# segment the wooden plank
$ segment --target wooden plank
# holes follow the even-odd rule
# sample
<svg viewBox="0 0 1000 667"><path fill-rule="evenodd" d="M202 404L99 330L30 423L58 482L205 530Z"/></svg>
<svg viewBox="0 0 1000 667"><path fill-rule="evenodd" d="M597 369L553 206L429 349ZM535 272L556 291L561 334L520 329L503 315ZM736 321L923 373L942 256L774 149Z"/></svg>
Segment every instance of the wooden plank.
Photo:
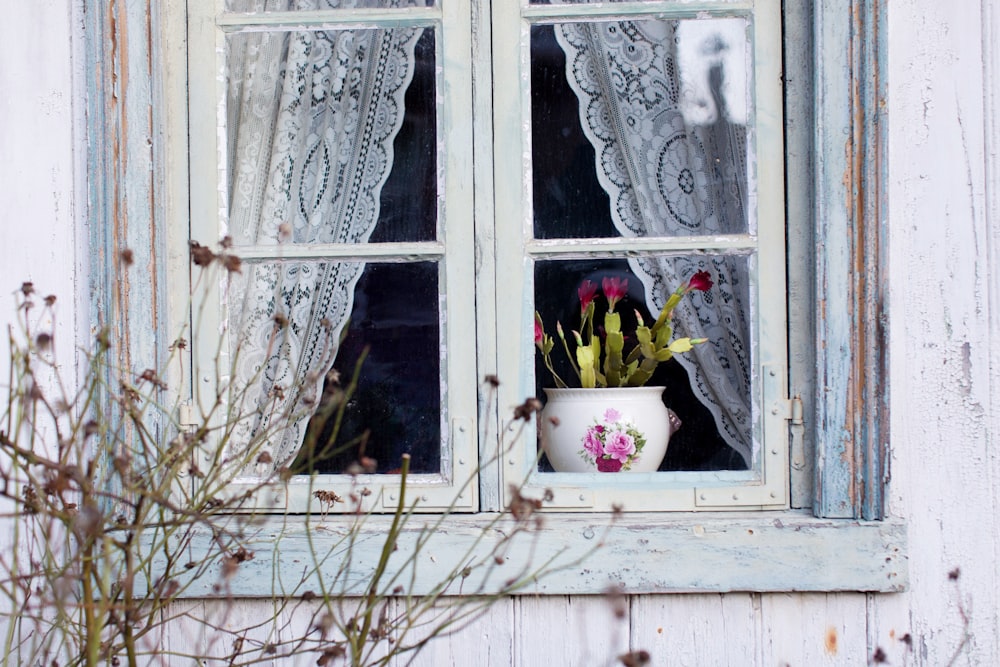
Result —
<svg viewBox="0 0 1000 667"><path fill-rule="evenodd" d="M642 2L618 3L614 2L572 3L554 5L532 4L524 8L523 13L525 17L537 22L546 19L568 18L587 19L597 17L607 20L623 19L648 15L670 19L739 16L753 12L753 2L738 0L730 0L723 2L686 1L682 3L652 0L646 0Z"/></svg>
<svg viewBox="0 0 1000 667"><path fill-rule="evenodd" d="M814 144L813 139L814 112L812 59L813 53L813 3L785 3L783 17L785 104L785 152L788 295L789 363L789 396L799 396L804 403L804 414L812 415L815 393L816 367L815 351L816 305L814 286L816 258L815 228L813 221ZM816 437L811 419L809 424L791 425L790 456L791 478L790 499L792 508L812 507Z"/></svg>
<svg viewBox="0 0 1000 667"><path fill-rule="evenodd" d="M890 16L894 63L889 101L893 206L891 213L893 299L890 315L894 324L892 378L903 390L893 396L891 511L907 521L912 540L910 552L912 585L904 596L877 597L869 621L874 642L884 648L893 664L936 665L1000 665L998 602L1000 595L997 522L1000 469L997 442L1000 408L997 358L998 327L997 220L997 38L1000 34L996 9L991 3L965 3L947 6L931 2L892 3ZM899 640L900 634L911 634L912 653ZM948 577L956 567L960 570L957 581Z"/></svg>
<svg viewBox="0 0 1000 667"><path fill-rule="evenodd" d="M700 667L708 665L747 665L758 655L758 638L755 631L755 614L754 595L742 593L726 594L633 596L631 608L631 650L645 650L649 652L652 664L676 667Z"/></svg>
<svg viewBox="0 0 1000 667"><path fill-rule="evenodd" d="M218 17L217 24L228 32L256 30L338 30L379 27L389 27L430 26L440 21L441 9L433 8L407 7L392 8L359 8L303 11L273 11L242 13L228 12Z"/></svg>
<svg viewBox="0 0 1000 667"><path fill-rule="evenodd" d="M611 584L628 593L761 591L902 590L908 582L905 526L896 522L825 521L792 513L763 513L757 516L628 515L609 528L607 520L585 515L547 514L543 530L526 534L500 552L504 560L501 566L482 568L455 582L449 592L498 591L511 579L522 577L547 561L561 570L536 580L525 581L517 594L600 594ZM508 519L483 532L485 516L452 516L436 528L416 556L415 542L432 519L416 518L405 528L389 566L416 596L433 592L444 577L478 559L489 563L504 534L514 528ZM293 577L283 583L287 588L299 581L303 570L316 561L312 553L326 553L340 539L342 529L336 520L306 524L295 516L283 527L279 518L261 519L259 534L250 536L248 546L255 554L227 584L233 596L271 596L273 576ZM370 517L353 547L353 563L339 580L347 594L364 591L381 548L388 517ZM318 568L330 587L343 563L342 546ZM213 577L203 577L186 591L190 597L216 597ZM210 546L210 534L195 538L194 554ZM314 577L307 577L303 589L318 588Z"/></svg>
<svg viewBox="0 0 1000 667"><path fill-rule="evenodd" d="M411 664L415 667L440 667L449 666L462 667L474 665L515 665L513 655L514 635L514 613L515 603L511 598L486 609L468 624L464 623L458 625L463 628L455 634L445 635L433 640L415 656L411 654L404 654L392 662L393 667L403 667ZM397 611L404 601L398 599L396 606ZM454 602L455 598L448 598L445 603Z"/></svg>
<svg viewBox="0 0 1000 667"><path fill-rule="evenodd" d="M866 618L866 597L861 594L766 594L759 597L762 633L761 656L758 664L784 666L808 665L812 667L870 664L865 626L860 620Z"/></svg>
<svg viewBox="0 0 1000 667"><path fill-rule="evenodd" d="M885 53L884 0L852 0L850 10L834 3L817 6L815 78L816 110L816 179L817 297L818 313L816 350L818 374L815 398L817 448L814 508L818 516L877 519L883 516L883 487L887 479L888 398L887 394L888 342L885 306L886 228Z"/></svg>
<svg viewBox="0 0 1000 667"><path fill-rule="evenodd" d="M616 657L629 652L628 598L613 599L605 596L555 597L527 597L516 600L514 661L510 664L521 665L617 665ZM616 609L625 615L619 616Z"/></svg>

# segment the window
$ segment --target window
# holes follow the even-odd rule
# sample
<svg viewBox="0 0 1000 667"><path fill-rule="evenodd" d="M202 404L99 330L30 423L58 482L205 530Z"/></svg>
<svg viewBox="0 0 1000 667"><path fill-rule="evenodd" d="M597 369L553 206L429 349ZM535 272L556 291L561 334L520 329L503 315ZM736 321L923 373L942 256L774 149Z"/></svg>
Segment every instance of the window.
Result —
<svg viewBox="0 0 1000 667"><path fill-rule="evenodd" d="M476 468L477 361L471 332L475 330L473 190L467 181L473 162L469 8L450 2L439 9L422 2L263 2L230 0L218 8L202 2L189 9L192 94L192 237L207 240L229 234L244 269L208 297L207 319L197 330L228 332L223 348L234 362L234 381L250 388L248 405L264 405L276 389L308 384L306 399L315 399L332 364L349 377L363 348L369 349L345 428L370 433L364 454L378 461L378 475L366 481L383 492L369 496L374 508L392 508L400 455L408 452L424 510L445 507ZM273 438L273 465L290 464L300 452L306 418ZM318 460L325 484L349 486L342 459ZM308 501L308 478L288 483L288 508L304 510ZM197 345L202 368L213 369L213 345ZM476 510L475 482L460 505ZM304 411L290 394L281 410ZM290 325L275 334L274 318L286 318ZM268 428L262 417L247 433ZM214 378L203 377L200 384L209 388Z"/></svg>
<svg viewBox="0 0 1000 667"><path fill-rule="evenodd" d="M566 510L607 510L616 504L638 511L779 507L787 506L787 425L782 157L780 4L767 1L700 6L696 12L682 3L570 3L494 4L493 44L510 45L511 57L494 57L494 89L523 92L494 98L496 202L523 202L497 212L497 273L506 277L498 290L521 298L498 298L498 321L530 328L533 304L550 326L558 319L570 326L578 283L611 275L628 277L636 307L656 313L674 288L698 270L708 270L717 281L710 296L680 307L673 322L683 335L708 337L710 342L663 368L667 400L683 421L660 472L650 477L581 473L532 473L529 484L554 489L555 503ZM542 390L544 369L538 365L534 383L522 369L535 352L526 336L512 346L513 330L499 326L507 344L498 346L501 374L526 379L501 393L501 405ZM534 466L534 448L518 449L504 464L505 473L518 479Z"/></svg>
<svg viewBox="0 0 1000 667"><path fill-rule="evenodd" d="M231 0L218 8L190 2L188 21L167 10L160 18L163 59L175 65L188 53L187 76L169 67L149 102L133 92L121 99L122 117L104 120L104 107L116 104L114 76L97 71L106 87L93 96L95 133L117 149L153 107L152 128L166 128L171 144L166 160L152 159L154 184L168 184L169 196L159 200L146 172L130 163L119 173L94 154L94 177L115 187L96 187L94 248L130 246L158 266L157 281L118 293L120 325L144 340L152 358L164 343L154 335L164 322L142 323L150 304L173 305L163 286L168 276L183 275L183 260L164 246L190 195L191 235L207 239L233 229L229 172L239 147L222 72L234 66L229 53L260 50L269 38L279 50L301 33L343 37L406 30L416 69L435 73L423 100L435 118L398 131L414 142L395 157L414 160L426 178L394 184L388 174L382 192L404 187L406 231L387 226L353 238L279 240L282 229L239 243L246 262L304 272L333 266L355 297L420 283L421 317L406 318L407 330L443 352L427 361L445 389L420 394L439 408L426 441L441 449L420 465L427 510L451 497L463 466L474 468L482 416L475 401L479 377L495 368L502 379L500 405L512 405L535 391L530 322L552 276L570 283L583 271L630 268L644 260L722 258L745 268L754 297L751 313L751 451L746 469L676 470L619 482L536 469L531 444L482 474L466 509L500 510L505 480L531 473L533 486L554 488L559 510L570 511L548 535L552 549L586 540L593 512L619 502L640 513L624 524L635 558L656 551L633 544L636 533L683 553L683 568L624 582L628 590L894 590L905 584L905 527L893 522L822 521L797 512L679 515L657 510L812 507L818 516L882 519L884 390L881 383L879 261L880 162L864 156L880 151L878 55L882 3L859 1L857 31L837 10L789 5L781 18L778 2L521 3L413 2L391 8L368 2L356 9L263 10ZM533 151L545 139L539 112L560 112L543 96L568 97L534 81L571 41L574 29L654 20L649 29L682 35L693 25L742 25L742 46L748 110L745 128L747 212L731 234L608 235L600 226L557 227L538 217L542 162ZM89 17L94 62L104 62L135 46L100 38L117 23L99 12ZM788 226L793 242L786 290L781 182L789 181L788 220L816 220L816 244L810 224ZM794 416L785 383L790 372L793 390L805 390L805 425L793 427L790 449L787 419ZM809 335L791 337L791 362L786 361L785 292L791 292L793 333L814 329L822 345L810 347ZM780 24L784 20L787 83L803 97L781 99ZM855 566L816 576L845 544L851 546ZM710 554L740 549L742 566L722 573ZM594 592L605 584L594 580L554 583L553 592ZM129 208L113 217L115 194L125 190L131 203L153 200L152 210ZM390 472L377 476L385 491L372 502L392 496ZM791 140L784 175L781 164L782 129ZM815 269L816 296L800 288ZM158 62L156 57L130 53L129 63ZM121 224L121 215L151 224ZM190 150L190 181L182 174ZM185 91L194 118L188 127ZM217 326L229 315L217 309ZM292 491L285 505L301 502Z"/></svg>
<svg viewBox="0 0 1000 667"><path fill-rule="evenodd" d="M369 349L347 425L368 434L365 453L380 463L372 483L390 489L400 453L410 453L426 509L447 504L456 487L475 469L476 445L477 421L476 384L485 371L500 375L499 406L514 405L539 389L531 379L533 312L558 313L581 280L613 273L631 277L637 308L656 313L674 287L698 270L709 270L717 282L711 296L678 310L677 329L710 342L673 366L668 393L691 434L661 474L641 476L555 473L536 461L533 437L510 451L496 480L479 480L502 488L529 475L529 486L553 489L556 508L607 511L615 504L646 511L731 507L784 507L787 503L786 365L779 4L773 0L703 8L697 15L678 4L496 3L489 15L495 49L483 55L475 82L471 63L473 20L468 8L430 2L280 3L228 0L220 13L205 2L190 10L192 238L230 237L244 269L218 288L194 331L225 331L234 380L249 388L248 405L270 405L246 433L266 430L276 390L307 382L306 398L313 401L331 364L347 375L363 347ZM293 461L302 443L305 418L275 437L270 450L276 465ZM216 368L214 342L195 345L202 369ZM344 461L320 460L317 467L335 485ZM195 383L196 406L215 394L207 375ZM289 483L289 508L304 505L306 484ZM485 17L490 3L477 3L477 16ZM278 333L275 318L290 322Z"/></svg>

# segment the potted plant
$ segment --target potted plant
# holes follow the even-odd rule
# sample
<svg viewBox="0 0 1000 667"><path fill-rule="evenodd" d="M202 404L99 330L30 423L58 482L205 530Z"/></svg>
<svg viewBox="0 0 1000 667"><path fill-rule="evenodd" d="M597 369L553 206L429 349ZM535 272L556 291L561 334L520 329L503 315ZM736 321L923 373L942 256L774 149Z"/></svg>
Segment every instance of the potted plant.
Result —
<svg viewBox="0 0 1000 667"><path fill-rule="evenodd" d="M670 435L681 423L662 401L663 386L646 386L658 365L708 340L704 338L673 338L672 315L680 300L690 292L708 290L713 284L708 271L697 272L670 296L652 326L647 326L637 311L635 331L627 335L622 329L622 318L615 308L627 292L627 278L609 277L602 279L601 291L608 304L602 327L595 327L596 302L601 296L595 283L587 279L577 288L580 305L580 328L571 333L576 348L572 350L560 322L556 322L556 331L580 387L571 387L554 368L550 355L557 343L547 334L540 313L535 314L534 342L556 386L544 389L547 399L541 422L541 443L553 468L561 472L649 472L657 470L665 455Z"/></svg>

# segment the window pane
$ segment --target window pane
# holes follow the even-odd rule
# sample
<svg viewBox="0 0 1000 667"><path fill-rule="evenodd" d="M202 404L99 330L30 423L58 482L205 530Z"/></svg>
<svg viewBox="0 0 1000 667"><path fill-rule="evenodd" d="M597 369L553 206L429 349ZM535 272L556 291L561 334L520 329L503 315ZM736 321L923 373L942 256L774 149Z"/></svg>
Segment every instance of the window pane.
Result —
<svg viewBox="0 0 1000 667"><path fill-rule="evenodd" d="M379 473L398 472L403 454L411 455L411 473L435 473L440 471L442 409L440 372L441 338L439 327L437 265L432 262L418 263L368 264L356 288L352 316L334 365L345 386L357 367L359 374L357 390L349 400L338 442L343 443L358 440L360 444L317 461L315 471L329 473L343 473L361 452L360 441L364 442L362 454L376 460ZM327 439L333 431L333 422L312 425Z"/></svg>
<svg viewBox="0 0 1000 667"><path fill-rule="evenodd" d="M435 35L431 29L237 33L227 37L227 122L229 209L229 233L237 245L272 245L279 241L297 243L356 243L370 241L424 241L436 238L437 183L435 85Z"/></svg>
<svg viewBox="0 0 1000 667"><path fill-rule="evenodd" d="M579 287L587 280L597 287L595 333L601 337L608 303L600 288L605 278L618 278L627 281L625 298L614 309L621 315L626 357L636 345L637 312L650 327L660 312L647 306L650 293L658 304L663 303L676 286L698 271L708 271L715 285L705 292L691 291L673 316L674 337L709 337L709 342L659 365L645 386L665 386L664 403L678 415L683 425L671 436L667 455L659 470L706 470L745 469L750 461L752 423L747 292L748 258L741 256L688 256L671 258L548 260L535 263L535 306L556 345L550 356L555 372L570 386L581 386L556 332L556 321L561 323L574 355L573 331L581 329ZM535 368L537 396L544 396L543 388L557 385L538 353Z"/></svg>
<svg viewBox="0 0 1000 667"><path fill-rule="evenodd" d="M316 414L308 423L298 423L298 440L275 448L280 452L298 453L298 464L311 463L310 469L340 474L363 455L376 461L378 473L398 470L403 452L411 455L412 472L439 472L442 413L441 388L441 342L437 264L433 262L408 263L286 262L245 263L240 274L234 274L228 296L230 319L230 355L235 361L237 385L250 385L246 405L278 405L297 414ZM350 397L339 434L330 413L341 388L347 388L356 371L359 385ZM312 451L299 445L310 442L309 429L319 439ZM267 423L266 415L250 434L259 434ZM295 401L296 393L314 397ZM335 368L339 384L327 372ZM327 444L334 435L333 449Z"/></svg>
<svg viewBox="0 0 1000 667"><path fill-rule="evenodd" d="M643 20L532 26L531 39L532 144L535 233L537 238L584 238L626 236L682 236L744 233L751 229L748 219L747 165L748 53L746 20L745 19Z"/></svg>
<svg viewBox="0 0 1000 667"><path fill-rule="evenodd" d="M236 12L252 12L256 13L280 11L302 11L359 8L372 8L376 9L398 7L431 7L435 5L434 0L226 0L226 10Z"/></svg>

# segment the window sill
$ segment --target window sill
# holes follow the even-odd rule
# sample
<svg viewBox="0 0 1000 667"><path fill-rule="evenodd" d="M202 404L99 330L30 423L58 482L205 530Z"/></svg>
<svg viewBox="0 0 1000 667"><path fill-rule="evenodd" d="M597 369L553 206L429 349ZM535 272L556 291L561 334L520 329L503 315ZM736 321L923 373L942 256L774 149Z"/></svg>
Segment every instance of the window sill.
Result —
<svg viewBox="0 0 1000 667"><path fill-rule="evenodd" d="M566 595L603 593L615 585L624 593L848 591L897 592L908 586L907 532L904 522L895 519L876 522L816 518L801 511L718 514L632 514L621 516L610 529L599 515L545 514L543 530L521 535L505 553L506 561L484 577L478 574L454 583L453 594L496 591L506 580L552 558L554 566L567 566L518 590L522 594ZM348 595L361 593L374 569L391 516L371 516L353 548L354 565L339 583L331 584L342 562L345 515L307 523L299 517L270 517L255 525L259 531L250 541L255 558L244 563L226 586L226 595L252 597L270 596L272 583L292 596L321 590L316 581L301 581L314 561L310 553L335 553L321 569L328 587ZM458 571L469 561L468 550L488 555L511 523L507 517L483 537L481 525L493 515L451 515L437 528L415 562L415 571L407 569L389 589L402 582L412 596L432 593L449 572ZM389 564L390 575L413 550L412 545L433 516L413 516ZM188 582L184 597L213 597L221 595L214 575ZM580 563L572 564L602 541L604 546Z"/></svg>

